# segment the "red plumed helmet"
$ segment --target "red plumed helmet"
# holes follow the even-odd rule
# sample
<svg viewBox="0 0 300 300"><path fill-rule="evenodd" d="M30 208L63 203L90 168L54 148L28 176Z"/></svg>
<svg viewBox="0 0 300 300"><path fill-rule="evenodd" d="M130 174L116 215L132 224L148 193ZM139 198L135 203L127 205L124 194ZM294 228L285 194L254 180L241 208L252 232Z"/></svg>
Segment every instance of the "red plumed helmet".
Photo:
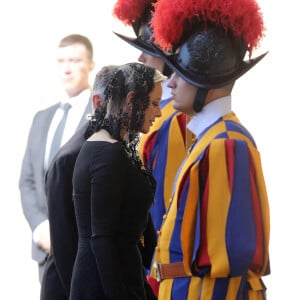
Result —
<svg viewBox="0 0 300 300"><path fill-rule="evenodd" d="M154 1L150 0L118 0L115 4L113 10L113 15L116 17L125 24L127 25L131 25L135 22L139 20L142 16L146 7Z"/></svg>
<svg viewBox="0 0 300 300"><path fill-rule="evenodd" d="M181 43L187 34L191 33L196 27L203 28L208 24L213 24L217 27L222 27L225 32L231 31L234 37L241 37L247 46L250 53L258 46L259 41L263 36L264 26L261 12L259 7L255 0L164 0L160 0L155 5L155 11L151 23L156 43L163 49L167 50Z"/></svg>
<svg viewBox="0 0 300 300"><path fill-rule="evenodd" d="M154 11L150 25L153 32L154 48L157 44L156 50L167 65L189 83L205 91L226 86L240 77L249 70L264 57L266 53L256 58L244 61L245 54L248 50L250 58L253 49L257 47L264 33L263 19L258 4L253 0L160 0L154 4ZM169 56L164 50L173 51ZM195 111L200 111L202 103Z"/></svg>
<svg viewBox="0 0 300 300"><path fill-rule="evenodd" d="M118 33L115 33L117 36L124 40L132 46L146 53L159 58L159 55L152 46L152 31L149 23L152 17L153 8L153 4L157 0L118 0L115 5L113 11L113 15L121 21L126 25L131 25L136 35L136 38L127 37Z"/></svg>

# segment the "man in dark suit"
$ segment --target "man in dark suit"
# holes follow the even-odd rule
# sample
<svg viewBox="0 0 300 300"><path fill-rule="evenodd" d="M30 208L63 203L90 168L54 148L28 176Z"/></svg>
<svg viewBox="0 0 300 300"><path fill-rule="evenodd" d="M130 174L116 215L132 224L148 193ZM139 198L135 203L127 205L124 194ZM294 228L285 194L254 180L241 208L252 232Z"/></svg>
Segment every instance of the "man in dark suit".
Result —
<svg viewBox="0 0 300 300"><path fill-rule="evenodd" d="M45 264L45 268L41 288L41 299L68 299L73 265L76 254L78 237L75 217L72 199L72 176L75 162L82 145L85 141L84 134L87 128L86 122L58 152L53 162L50 166L46 176L46 193L48 206L51 246L50 253Z"/></svg>
<svg viewBox="0 0 300 300"><path fill-rule="evenodd" d="M38 112L35 116L32 123L23 160L19 184L22 206L25 217L29 224L32 231L32 258L38 262L39 270L39 278L41 283L45 262L50 249L50 238L45 190L45 174L53 156L57 150L54 146L59 147L67 141L86 121L86 115L92 113L92 105L90 99L89 75L94 66L92 45L88 38L77 34L73 34L63 38L59 43L57 63L61 81L65 94L64 98L54 105ZM59 126L61 120L65 120L64 130L60 131L60 138L57 134ZM64 115L64 107L69 107L68 113Z"/></svg>
<svg viewBox="0 0 300 300"><path fill-rule="evenodd" d="M75 162L85 138L85 133L89 124L85 123L58 152L49 168L46 177L46 193L48 206L51 241L51 251L45 265L45 272L43 278L41 289L41 300L59 300L68 299L69 295L73 264L76 256L78 237L75 215L72 198L72 178ZM95 109L99 106L104 95L104 91L114 70L115 66L108 66L102 68L96 76L93 87L92 94L93 105ZM141 245L142 255L145 267L149 268L153 252L156 242L155 230L150 217L148 227L144 234L144 246Z"/></svg>

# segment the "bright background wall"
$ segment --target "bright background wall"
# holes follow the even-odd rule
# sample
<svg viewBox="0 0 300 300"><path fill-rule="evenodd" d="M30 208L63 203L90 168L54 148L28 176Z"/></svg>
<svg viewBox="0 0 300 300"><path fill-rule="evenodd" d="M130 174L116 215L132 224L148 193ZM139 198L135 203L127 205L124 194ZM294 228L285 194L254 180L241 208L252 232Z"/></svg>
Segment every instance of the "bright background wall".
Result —
<svg viewBox="0 0 300 300"><path fill-rule="evenodd" d="M34 0L9 0L0 3L0 102L1 142L0 169L1 188L0 213L0 260L1 294L9 293L5 299L37 300L39 287L36 263L30 259L30 230L22 214L18 186L18 182L21 162L32 117L37 110L53 103L57 92L56 65L55 55L58 42L63 36L72 33L80 33L89 37L93 43L95 52L96 68L95 72L105 65L123 63L136 60L139 52L116 37L111 31L133 34L129 28L125 28L111 17L112 0L66 0L56 1ZM237 83L233 94L233 107L238 116L253 134L261 152L271 209L271 241L270 250L272 274L265 280L269 290L269 300L296 299L298 290L298 278L300 245L298 230L300 226L298 204L300 200L298 127L299 96L297 92L299 67L298 53L299 47L298 30L299 26L297 4L297 0L275 1L259 0L264 13L267 28L266 37L256 55L269 49L269 54L252 70L241 78Z"/></svg>

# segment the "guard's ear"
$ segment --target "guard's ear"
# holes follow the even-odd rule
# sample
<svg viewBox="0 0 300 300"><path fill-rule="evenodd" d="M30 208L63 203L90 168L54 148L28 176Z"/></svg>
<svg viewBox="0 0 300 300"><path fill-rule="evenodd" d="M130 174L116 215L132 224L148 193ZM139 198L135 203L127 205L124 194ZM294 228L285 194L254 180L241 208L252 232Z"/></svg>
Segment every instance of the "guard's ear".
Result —
<svg viewBox="0 0 300 300"><path fill-rule="evenodd" d="M92 97L93 108L94 110L100 106L102 101L102 99L100 95L98 94L94 94Z"/></svg>

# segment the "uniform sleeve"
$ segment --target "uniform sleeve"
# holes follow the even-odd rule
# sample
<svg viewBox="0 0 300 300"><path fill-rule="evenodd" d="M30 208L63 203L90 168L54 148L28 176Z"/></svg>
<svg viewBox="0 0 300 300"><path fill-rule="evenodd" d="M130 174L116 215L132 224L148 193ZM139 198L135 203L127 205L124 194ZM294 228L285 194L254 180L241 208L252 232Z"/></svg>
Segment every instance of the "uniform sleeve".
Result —
<svg viewBox="0 0 300 300"><path fill-rule="evenodd" d="M202 191L200 212L201 220L200 225L201 229L200 246L196 263L199 274L209 271L212 278L217 277L237 276L245 274L250 270L259 275L264 274L268 264L269 216L268 201L258 152L254 147L241 140L218 139L214 141L209 147L199 168Z"/></svg>
<svg viewBox="0 0 300 300"><path fill-rule="evenodd" d="M120 148L112 146L111 151L105 153L101 151L101 157L95 157L95 164L92 171L91 186L91 205L92 239L91 243L93 252L96 258L97 266L104 292L108 299L127 299L127 294L120 273L120 263L116 245L116 235L119 224L119 217L123 199L122 194L124 190L126 162L123 154Z"/></svg>

